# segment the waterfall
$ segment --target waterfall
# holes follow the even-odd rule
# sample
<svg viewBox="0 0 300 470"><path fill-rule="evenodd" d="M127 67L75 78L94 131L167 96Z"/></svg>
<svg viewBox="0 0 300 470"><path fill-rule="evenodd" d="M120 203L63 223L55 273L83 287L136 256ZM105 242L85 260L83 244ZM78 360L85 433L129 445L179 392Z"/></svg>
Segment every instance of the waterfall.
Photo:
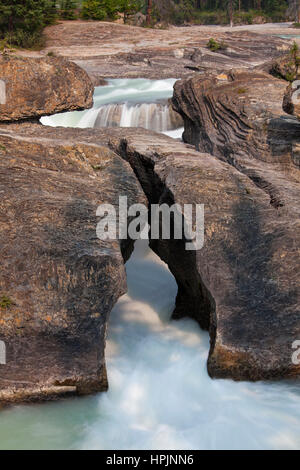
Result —
<svg viewBox="0 0 300 470"><path fill-rule="evenodd" d="M107 127L142 127L146 129L167 134L175 138L180 138L183 131L183 121L179 114L174 111L169 101L173 93L173 86L176 81L172 79L162 80L131 79L133 80L110 80L107 85L95 88L94 99L94 106L90 110L62 113L55 115L41 118L41 124L57 127L56 126L85 128L92 127L98 128Z"/></svg>
<svg viewBox="0 0 300 470"><path fill-rule="evenodd" d="M158 132L174 130L176 125L172 116L169 105L156 103L143 103L135 104L126 103L122 104L115 104L105 105L100 107L93 126L97 128L106 127L141 127Z"/></svg>

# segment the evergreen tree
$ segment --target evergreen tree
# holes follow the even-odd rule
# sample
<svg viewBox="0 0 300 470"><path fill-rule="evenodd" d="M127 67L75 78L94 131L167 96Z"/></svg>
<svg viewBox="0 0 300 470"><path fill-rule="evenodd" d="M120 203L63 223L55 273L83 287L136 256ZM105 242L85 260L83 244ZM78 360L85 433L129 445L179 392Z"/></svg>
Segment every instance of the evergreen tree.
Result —
<svg viewBox="0 0 300 470"><path fill-rule="evenodd" d="M124 14L124 23L127 23L129 18L136 13L141 10L142 2L139 0L119 0L118 6L118 10L119 12Z"/></svg>
<svg viewBox="0 0 300 470"><path fill-rule="evenodd" d="M76 17L75 10L77 6L77 2L73 0L62 0L60 6L60 17L67 20L72 20L76 19Z"/></svg>
<svg viewBox="0 0 300 470"><path fill-rule="evenodd" d="M1 39L5 39L11 44L24 47L31 47L40 40L42 29L48 24L50 24L55 21L56 15L56 6L54 0L0 0L0 35Z"/></svg>
<svg viewBox="0 0 300 470"><path fill-rule="evenodd" d="M109 19L116 19L118 11L118 4L117 0L84 0L82 4L82 10L81 14L84 19L104 20Z"/></svg>

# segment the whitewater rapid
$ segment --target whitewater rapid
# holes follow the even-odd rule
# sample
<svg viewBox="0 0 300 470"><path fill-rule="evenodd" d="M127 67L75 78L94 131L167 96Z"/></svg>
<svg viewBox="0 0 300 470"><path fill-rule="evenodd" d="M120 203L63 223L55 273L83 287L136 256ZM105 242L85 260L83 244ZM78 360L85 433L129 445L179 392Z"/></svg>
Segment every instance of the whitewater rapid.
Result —
<svg viewBox="0 0 300 470"><path fill-rule="evenodd" d="M174 111L171 110L167 100L173 96L173 86L176 80L174 79L159 80L137 79L112 79L107 81L106 85L95 88L94 97L94 104L92 108L88 110L62 113L41 118L42 124L50 126L74 127L83 128L94 127L98 128L105 127L142 127L149 130L164 133L174 138L182 138L183 127L176 127L176 120Z"/></svg>
<svg viewBox="0 0 300 470"><path fill-rule="evenodd" d="M71 399L40 405L18 406L0 411L0 449L209 449L300 449L300 383L238 383L228 380L211 380L207 374L206 365L209 348L209 338L206 332L201 331L197 323L190 319L171 321L177 290L176 282L165 264L149 249L146 241L137 241L132 256L126 265L128 288L128 293L119 299L110 315L106 353L108 376L110 387L108 392L89 397ZM165 98L170 92L171 81L139 82L124 80L117 83L117 88L106 88L107 97L102 96L101 105L130 96L131 100ZM68 125L85 117L91 110L83 114L71 113L42 119L45 124L52 120L52 125L62 125L56 121L60 119ZM171 131L178 138L178 130Z"/></svg>

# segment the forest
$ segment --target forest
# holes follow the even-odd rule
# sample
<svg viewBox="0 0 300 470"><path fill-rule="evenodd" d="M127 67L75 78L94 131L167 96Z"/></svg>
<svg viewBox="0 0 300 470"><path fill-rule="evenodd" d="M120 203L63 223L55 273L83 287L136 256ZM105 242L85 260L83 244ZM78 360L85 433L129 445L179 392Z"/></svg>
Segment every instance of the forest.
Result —
<svg viewBox="0 0 300 470"><path fill-rule="evenodd" d="M168 24L182 25L187 23L198 24L247 24L269 22L277 22L289 20L299 22L299 0L247 0L0 0L0 38L3 48L6 43L12 46L31 48L42 48L43 38L42 32L45 26L53 24L60 19L73 20L80 18L88 20L98 20L113 21L119 18L123 19L124 23L134 24L136 14L140 13L141 21L139 25L147 27L164 27Z"/></svg>

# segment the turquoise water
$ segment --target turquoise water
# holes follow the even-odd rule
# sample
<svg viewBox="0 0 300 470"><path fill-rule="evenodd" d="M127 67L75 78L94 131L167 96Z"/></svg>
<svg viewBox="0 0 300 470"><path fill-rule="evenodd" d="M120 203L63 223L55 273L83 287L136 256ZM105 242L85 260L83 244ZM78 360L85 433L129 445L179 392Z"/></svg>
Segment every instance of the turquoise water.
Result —
<svg viewBox="0 0 300 470"><path fill-rule="evenodd" d="M111 315L107 351L107 362L110 387L109 392L90 397L74 399L40 405L19 406L2 411L0 415L0 449L7 449L279 449L300 449L300 395L299 386L290 384L238 383L222 380L211 380L206 373L206 362L209 345L208 335L192 320L169 321L177 289L174 279L164 264L141 242L137 242L135 253L127 264L129 292L118 301Z"/></svg>
<svg viewBox="0 0 300 470"><path fill-rule="evenodd" d="M279 35L277 36L283 39L298 39L300 38L300 34L298 35L292 34L289 34L285 35Z"/></svg>

